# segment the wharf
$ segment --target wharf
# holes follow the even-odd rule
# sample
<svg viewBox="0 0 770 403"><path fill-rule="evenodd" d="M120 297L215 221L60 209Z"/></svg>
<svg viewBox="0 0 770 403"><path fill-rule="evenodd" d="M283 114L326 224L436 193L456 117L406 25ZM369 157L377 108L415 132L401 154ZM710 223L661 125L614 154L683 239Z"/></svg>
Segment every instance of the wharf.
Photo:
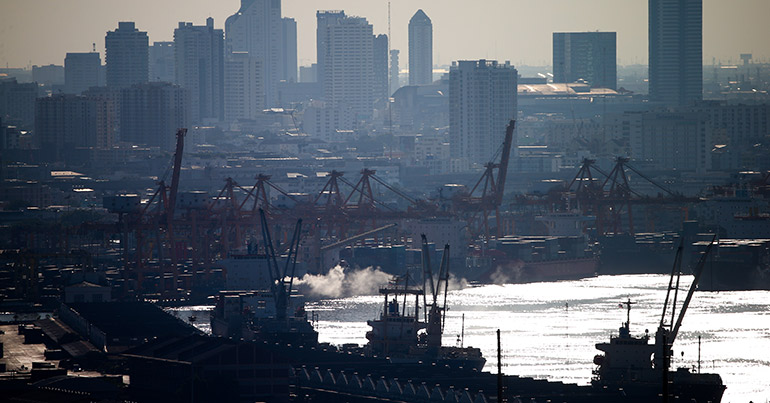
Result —
<svg viewBox="0 0 770 403"><path fill-rule="evenodd" d="M46 348L44 344L24 344L24 334L18 334L18 325L0 325L0 329L3 333L0 336L0 343L3 343L3 356L0 361L6 364L6 371L13 373L29 373L32 367L32 362L46 362L44 354Z"/></svg>

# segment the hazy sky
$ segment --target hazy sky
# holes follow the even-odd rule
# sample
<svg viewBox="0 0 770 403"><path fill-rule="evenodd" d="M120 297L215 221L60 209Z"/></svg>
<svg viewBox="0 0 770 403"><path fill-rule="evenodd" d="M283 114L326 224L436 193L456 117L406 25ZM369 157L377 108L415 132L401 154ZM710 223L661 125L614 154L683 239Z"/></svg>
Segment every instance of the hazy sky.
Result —
<svg viewBox="0 0 770 403"><path fill-rule="evenodd" d="M552 31L616 31L618 35L618 57L621 64L647 63L647 0L391 0L392 48L401 50L401 68L407 66L407 20L421 7L434 22L434 64L449 64L452 60L485 58L510 61L515 64L550 65ZM139 29L149 33L150 41L173 40L173 31L180 20L202 25L208 15L214 18L216 27L223 27L225 18L239 9L239 0L0 0L0 65L14 67L62 63L66 52L82 52L91 50L93 42L103 57L105 31L116 29L118 21L135 21ZM704 60L737 61L739 53L753 53L756 59L767 59L770 55L770 0L704 0ZM283 15L297 19L298 26L298 58L301 66L315 62L315 12L319 9L343 9L347 14L366 17L373 25L375 33L387 33L387 0L283 0Z"/></svg>

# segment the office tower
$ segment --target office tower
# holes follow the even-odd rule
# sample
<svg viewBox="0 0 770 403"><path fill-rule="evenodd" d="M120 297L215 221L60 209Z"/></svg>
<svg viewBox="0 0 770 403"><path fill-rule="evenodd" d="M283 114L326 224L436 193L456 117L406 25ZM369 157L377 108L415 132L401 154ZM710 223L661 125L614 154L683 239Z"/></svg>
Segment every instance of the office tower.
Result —
<svg viewBox="0 0 770 403"><path fill-rule="evenodd" d="M265 108L264 101L263 81L261 75L262 70L259 61L247 52L235 52L228 55L225 65L225 121L233 121L239 119L255 119L260 112Z"/></svg>
<svg viewBox="0 0 770 403"><path fill-rule="evenodd" d="M175 75L176 83L189 91L190 101L190 120L194 123L200 123L206 120L224 120L224 44L223 33L222 29L214 29L213 18L208 17L204 26L195 26L191 23L180 22L178 27L174 32L175 66Z"/></svg>
<svg viewBox="0 0 770 403"><path fill-rule="evenodd" d="M508 62L499 65L496 61L480 60L454 62L450 68L449 89L450 154L452 159L459 160L460 170L475 165L480 166L492 160L498 147L502 144L508 122L516 117L517 109L517 70Z"/></svg>
<svg viewBox="0 0 770 403"><path fill-rule="evenodd" d="M358 119L366 119L372 116L373 105L374 76L373 57L373 27L363 17L346 17L337 19L319 27L322 31L323 45L323 69L319 63L319 72L323 71L322 81L324 98L334 107L350 107Z"/></svg>
<svg viewBox="0 0 770 403"><path fill-rule="evenodd" d="M265 99L263 103L269 107L275 104L277 97L277 83L281 77L282 56L283 50L281 10L281 0L241 0L241 6L238 12L227 18L225 23L226 39L226 53L239 52L247 52L258 61L262 69L261 76L263 80L264 95Z"/></svg>
<svg viewBox="0 0 770 403"><path fill-rule="evenodd" d="M281 51L282 58L281 73L279 79L280 80L291 82L297 82L298 67L297 62L297 26L296 21L292 18L282 18L281 22L282 34L282 41L283 45Z"/></svg>
<svg viewBox="0 0 770 403"><path fill-rule="evenodd" d="M69 163L73 162L75 149L81 148L96 147L96 104L91 100L83 96L68 94L59 94L51 97L38 98L36 101L35 118L36 133L40 147L41 157L44 161L55 162L63 161Z"/></svg>
<svg viewBox="0 0 770 403"><path fill-rule="evenodd" d="M553 33L553 83L572 83L582 79L593 87L617 89L616 40L616 32L580 32L578 33Z"/></svg>
<svg viewBox="0 0 770 403"><path fill-rule="evenodd" d="M148 34L137 29L134 22L119 22L118 27L115 31L108 31L105 37L105 51L106 75L107 87L124 88L131 85L148 81L149 74L148 69L149 62L148 43Z"/></svg>
<svg viewBox="0 0 770 403"><path fill-rule="evenodd" d="M400 51L396 49L392 49L390 52L390 69L389 73L390 75L390 82L389 95L394 94L400 87L400 81L399 74L400 70L399 63L399 55Z"/></svg>
<svg viewBox="0 0 770 403"><path fill-rule="evenodd" d="M164 41L160 42L154 42L149 48L149 81L169 82L171 83L175 82L175 62L174 43L170 41Z"/></svg>
<svg viewBox="0 0 770 403"><path fill-rule="evenodd" d="M34 83L18 83L15 78L9 78L5 79L0 79L0 118L6 124L18 126L24 129L33 129L35 121L35 103L38 93L38 86Z"/></svg>
<svg viewBox="0 0 770 403"><path fill-rule="evenodd" d="M326 52L328 46L327 27L332 24L335 24L338 20L346 18L344 11L326 11L320 10L316 12L317 20L316 38L317 42L316 46L317 54L317 69L316 73L318 82L322 82L325 76Z"/></svg>
<svg viewBox="0 0 770 403"><path fill-rule="evenodd" d="M71 94L79 94L83 91L93 86L99 86L100 82L99 78L100 74L101 59L99 53L91 52L89 53L67 53L65 59L65 87L64 92Z"/></svg>
<svg viewBox="0 0 770 403"><path fill-rule="evenodd" d="M388 78L388 39L387 35L382 34L374 36L373 51L374 83L374 91L373 98L375 101L381 99L386 99L389 97Z"/></svg>
<svg viewBox="0 0 770 403"><path fill-rule="evenodd" d="M153 82L135 85L121 90L120 113L120 136L121 140L132 144L158 147L162 150L172 150L175 144L175 133L180 128L187 128L189 123L190 98L186 89L174 84L159 82Z"/></svg>
<svg viewBox="0 0 770 403"><path fill-rule="evenodd" d="M408 29L409 63L409 85L429 84L433 82L432 74L433 58L433 46L432 23L429 17L420 8L410 20Z"/></svg>
<svg viewBox="0 0 770 403"><path fill-rule="evenodd" d="M702 99L703 82L702 71L702 0L649 0L649 93L651 101L664 103L668 105L683 105Z"/></svg>

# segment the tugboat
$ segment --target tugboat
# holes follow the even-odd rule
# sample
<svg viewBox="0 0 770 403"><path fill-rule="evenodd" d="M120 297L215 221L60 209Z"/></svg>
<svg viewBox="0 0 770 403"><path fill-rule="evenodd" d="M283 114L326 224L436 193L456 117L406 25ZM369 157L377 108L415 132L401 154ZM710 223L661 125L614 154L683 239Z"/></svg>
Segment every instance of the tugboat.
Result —
<svg viewBox="0 0 770 403"><path fill-rule="evenodd" d="M384 307L379 319L366 322L372 329L365 335L369 341L364 350L367 355L388 357L393 362L434 362L439 365L444 365L481 370L486 362L478 348L441 346L441 340L446 317L446 303L449 275L449 245L445 245L438 275L434 276L431 266L427 240L424 234L422 240L423 272L423 288L409 285L409 274L378 291L384 298ZM414 296L414 309L410 312L405 311L408 296ZM420 299L421 295L425 306L423 321L420 317ZM431 303L427 302L426 286L430 289ZM443 303L439 303L439 297L443 292ZM399 303L399 297L403 298L403 303Z"/></svg>
<svg viewBox="0 0 770 403"><path fill-rule="evenodd" d="M275 342L297 346L314 346L318 344L318 334L308 320L304 306L300 305L294 311L293 315L288 314L292 308L291 295L301 232L301 219L297 221L283 271L279 269L264 211L260 208L260 214L264 247L272 282L269 290L222 291L217 297L216 304L211 316L212 334L216 336Z"/></svg>
<svg viewBox="0 0 770 403"><path fill-rule="evenodd" d="M674 371L670 370L672 347L702 272L705 260L713 245L712 241L695 270L695 277L674 323L674 317L681 273L682 245L678 247L659 326L654 337L654 342L650 343L650 336L646 330L645 336L637 337L631 335L630 322L630 313L633 302L629 299L623 303L627 309L627 320L620 326L618 337L611 337L609 343L597 343L596 348L605 354L594 356L594 362L597 366L593 373L592 386L605 392L618 393L627 397L625 401L642 402L659 401L662 397L664 402L673 401L707 403L719 403L726 388L718 374L710 374L691 371L687 368L679 368ZM666 320L670 309L670 321Z"/></svg>

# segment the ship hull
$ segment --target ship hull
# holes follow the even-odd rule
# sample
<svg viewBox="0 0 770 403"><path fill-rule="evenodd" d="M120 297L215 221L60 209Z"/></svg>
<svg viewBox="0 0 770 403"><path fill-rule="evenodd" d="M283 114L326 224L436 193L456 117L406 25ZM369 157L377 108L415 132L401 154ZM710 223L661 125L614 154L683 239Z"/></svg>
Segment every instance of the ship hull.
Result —
<svg viewBox="0 0 770 403"><path fill-rule="evenodd" d="M517 260L502 262L496 267L485 272L476 279L481 282L500 284L539 282L580 279L595 276L598 265L598 259L593 257L585 258L552 260L535 262L524 262Z"/></svg>

